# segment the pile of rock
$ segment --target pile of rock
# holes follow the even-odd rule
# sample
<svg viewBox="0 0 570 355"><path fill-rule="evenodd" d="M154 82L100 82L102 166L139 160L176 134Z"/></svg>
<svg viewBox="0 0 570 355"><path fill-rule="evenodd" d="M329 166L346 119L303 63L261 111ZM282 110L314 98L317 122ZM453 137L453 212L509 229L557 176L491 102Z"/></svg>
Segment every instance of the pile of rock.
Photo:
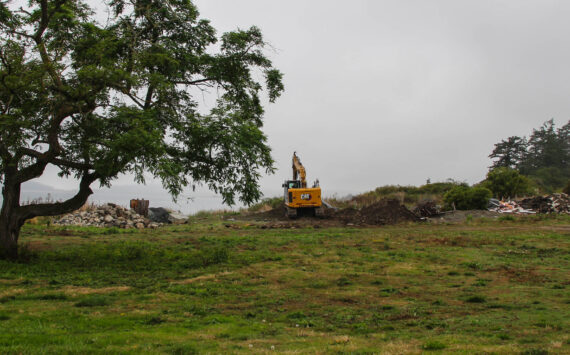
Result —
<svg viewBox="0 0 570 355"><path fill-rule="evenodd" d="M136 213L135 211L127 209L111 203L100 206L95 206L80 210L70 214L66 214L53 223L59 225L91 226L102 227L135 228L139 229L148 228L157 228L163 224L154 222L149 219Z"/></svg>

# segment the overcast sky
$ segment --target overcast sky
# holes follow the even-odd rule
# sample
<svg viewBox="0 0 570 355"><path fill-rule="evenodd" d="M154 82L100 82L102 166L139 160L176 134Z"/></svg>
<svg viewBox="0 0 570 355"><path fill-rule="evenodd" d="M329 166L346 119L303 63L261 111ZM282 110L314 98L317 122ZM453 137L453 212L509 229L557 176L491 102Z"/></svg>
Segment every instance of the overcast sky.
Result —
<svg viewBox="0 0 570 355"><path fill-rule="evenodd" d="M285 92L277 102L266 107L265 128L278 170L276 174L262 178L261 185L267 195L278 195L282 181L291 177L290 164L293 151L297 151L306 168L309 181L319 178L324 195L364 192L385 184L422 185L426 180L441 181L449 178L474 183L483 179L491 162L488 158L495 142L512 135L527 135L546 120L554 118L560 128L570 116L570 1L500 1L424 1L357 1L292 0L284 1L256 0L197 0L202 17L210 19L220 33L238 28L260 27L266 39L275 48L269 54L275 64L284 74ZM54 177L46 177L42 182L60 186ZM117 186L129 183L129 179L121 178Z"/></svg>

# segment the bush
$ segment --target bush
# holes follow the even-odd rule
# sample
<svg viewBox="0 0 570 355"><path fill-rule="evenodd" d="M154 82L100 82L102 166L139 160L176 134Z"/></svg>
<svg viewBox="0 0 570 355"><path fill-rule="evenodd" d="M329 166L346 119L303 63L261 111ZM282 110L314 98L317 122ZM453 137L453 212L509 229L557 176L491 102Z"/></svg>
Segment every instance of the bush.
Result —
<svg viewBox="0 0 570 355"><path fill-rule="evenodd" d="M570 196L570 181L569 179L566 185L563 190L563 191L565 194L569 194Z"/></svg>
<svg viewBox="0 0 570 355"><path fill-rule="evenodd" d="M473 295L475 296L471 296L466 299L466 302L473 303L484 303L486 302L486 298L483 296L477 295Z"/></svg>
<svg viewBox="0 0 570 355"><path fill-rule="evenodd" d="M489 189L482 187L472 187L460 185L453 188L444 195L444 201L447 208L453 208L454 205L457 210L486 209L488 202L492 195L492 193Z"/></svg>
<svg viewBox="0 0 570 355"><path fill-rule="evenodd" d="M76 307L91 307L106 306L110 304L110 301L108 297L104 295L100 295L96 294L94 295L90 295L84 298L75 304Z"/></svg>
<svg viewBox="0 0 570 355"><path fill-rule="evenodd" d="M374 190L344 199L334 198L328 198L326 201L339 208L349 208L347 207L359 208L370 205L386 198L391 198L399 200L407 205L415 204L421 201L428 200L434 200L438 203L441 201L444 194L456 186L469 186L465 183L456 181L449 179L445 182L441 182L429 183L418 187L414 186L388 185L378 187Z"/></svg>
<svg viewBox="0 0 570 355"><path fill-rule="evenodd" d="M283 198L284 197L273 197L271 198L265 198L259 202L250 206L249 205L248 211L252 212L256 212L262 209L263 207L268 206L272 209L277 209L282 207L284 203Z"/></svg>
<svg viewBox="0 0 570 355"><path fill-rule="evenodd" d="M486 179L483 183L482 186L487 188L492 191L493 195L499 199L510 198L520 195L527 194L531 192L532 183L530 179L523 175L522 175L516 170L510 168L500 167L489 171Z"/></svg>
<svg viewBox="0 0 570 355"><path fill-rule="evenodd" d="M436 340L432 340L425 343L422 347L423 350L441 350L446 348L446 345L443 343Z"/></svg>

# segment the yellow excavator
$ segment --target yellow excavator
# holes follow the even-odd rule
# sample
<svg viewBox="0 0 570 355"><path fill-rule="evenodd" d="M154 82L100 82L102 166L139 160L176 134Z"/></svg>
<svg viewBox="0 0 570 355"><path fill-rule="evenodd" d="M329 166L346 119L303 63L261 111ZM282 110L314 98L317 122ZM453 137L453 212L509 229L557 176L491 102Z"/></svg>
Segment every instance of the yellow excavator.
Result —
<svg viewBox="0 0 570 355"><path fill-rule="evenodd" d="M286 180L282 186L284 189L284 200L286 209L286 213L288 217L292 218L303 215L308 215L320 217L324 216L324 210L323 203L321 199L321 190L318 179L315 182L311 188L307 188L306 177L306 173L305 169L295 151L292 160L293 180Z"/></svg>

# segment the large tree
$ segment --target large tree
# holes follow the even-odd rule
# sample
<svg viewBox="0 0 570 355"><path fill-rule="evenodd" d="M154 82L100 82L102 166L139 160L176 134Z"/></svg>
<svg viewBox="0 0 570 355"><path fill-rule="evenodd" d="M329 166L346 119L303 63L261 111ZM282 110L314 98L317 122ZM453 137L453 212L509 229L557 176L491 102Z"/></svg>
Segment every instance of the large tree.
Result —
<svg viewBox="0 0 570 355"><path fill-rule="evenodd" d="M522 138L517 136L512 136L496 144L495 143L495 148L489 156L492 159L496 159L493 163L491 169L502 167L514 169L518 168L525 158L528 145L526 138Z"/></svg>
<svg viewBox="0 0 570 355"><path fill-rule="evenodd" d="M273 102L283 90L282 74L272 66L264 51L266 44L259 29L255 27L222 34L219 39L208 21L200 18L196 7L188 0L110 0L107 4L110 13L104 24L97 22L94 12L82 0L31 0L25 9L0 0L0 178L3 185L3 201L0 213L0 247L2 256L16 257L19 231L25 220L36 216L57 215L75 210L85 203L92 191L90 185L96 182L107 186L121 173L131 173L137 182L143 182L146 173L162 180L165 187L175 197L186 186L202 183L223 196L225 202L231 204L238 198L247 204L260 198L258 182L260 171L273 171L273 163L262 127L263 111L261 94L265 86L269 102ZM65 201L46 204L20 205L21 183L40 177L49 164L57 166L63 176L74 176L79 182L78 194ZM198 104L204 90L215 95L215 103L207 113Z"/></svg>
<svg viewBox="0 0 570 355"><path fill-rule="evenodd" d="M539 129L534 129L529 138L513 136L496 144L494 149L489 157L495 159L490 169L503 168L514 169L531 178L540 189L546 192L550 192L562 188L566 183L570 174L570 121L560 128L556 130L554 119L546 121Z"/></svg>

